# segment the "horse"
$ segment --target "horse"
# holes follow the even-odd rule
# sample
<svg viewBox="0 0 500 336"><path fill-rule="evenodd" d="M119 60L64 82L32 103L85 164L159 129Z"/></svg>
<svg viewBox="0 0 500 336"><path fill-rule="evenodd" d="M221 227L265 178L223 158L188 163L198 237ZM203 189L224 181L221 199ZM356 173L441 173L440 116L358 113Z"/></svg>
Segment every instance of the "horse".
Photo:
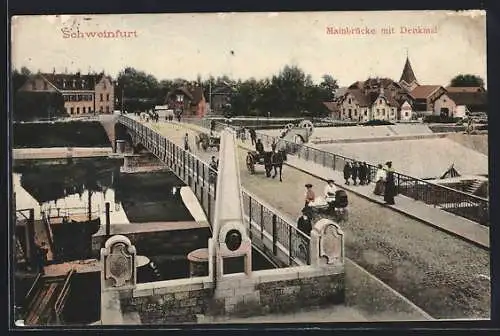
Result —
<svg viewBox="0 0 500 336"><path fill-rule="evenodd" d="M280 151L265 152L264 155L264 163L267 177L271 177L271 171L274 167L274 173L272 177L273 179L277 176L278 172L278 168L279 170L279 178L281 183L282 181L282 169L284 161L284 152L280 150Z"/></svg>

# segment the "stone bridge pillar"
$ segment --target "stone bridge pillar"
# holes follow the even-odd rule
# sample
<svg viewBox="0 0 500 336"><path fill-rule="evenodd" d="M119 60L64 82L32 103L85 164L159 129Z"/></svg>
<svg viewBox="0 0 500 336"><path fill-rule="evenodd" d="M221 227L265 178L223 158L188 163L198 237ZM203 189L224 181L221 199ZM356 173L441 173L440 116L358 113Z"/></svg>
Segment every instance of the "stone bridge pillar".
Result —
<svg viewBox="0 0 500 336"><path fill-rule="evenodd" d="M216 204L214 217L213 236L212 240L209 244L210 252L213 257L212 268L208 271L214 278L215 284L227 281L232 281L226 279L228 274L240 273L244 278L250 276L252 269L252 262L251 257L252 253L251 242L244 224L242 197L241 196L241 186L237 153L236 134L232 129L227 128L221 132L221 138L219 162L217 186ZM215 295L217 295L218 286L216 285Z"/></svg>
<svg viewBox="0 0 500 336"><path fill-rule="evenodd" d="M331 220L323 218L316 222L311 232L310 251L311 265L320 267L327 266L335 266L344 264L344 234L339 225Z"/></svg>
<svg viewBox="0 0 500 336"><path fill-rule="evenodd" d="M105 247L101 249L101 323L105 325L122 324L123 320L120 304L120 297L132 291L136 286L137 273L136 266L136 250L127 237L120 235L114 235L105 242Z"/></svg>

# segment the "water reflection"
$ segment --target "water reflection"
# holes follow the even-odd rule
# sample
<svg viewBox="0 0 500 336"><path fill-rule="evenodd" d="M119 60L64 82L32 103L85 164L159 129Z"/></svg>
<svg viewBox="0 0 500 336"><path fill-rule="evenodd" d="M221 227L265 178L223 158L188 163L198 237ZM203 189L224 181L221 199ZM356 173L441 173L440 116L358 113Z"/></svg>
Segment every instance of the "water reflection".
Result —
<svg viewBox="0 0 500 336"><path fill-rule="evenodd" d="M114 217L119 216L122 222L128 223L115 190L119 180L120 163L115 160L91 159L82 159L77 163L61 165L45 165L41 164L16 169L13 174L13 182L16 195L16 208L35 208L35 219L41 218L41 212L44 212L51 217L80 216L80 219L100 217L104 214L105 209L104 204L109 201Z"/></svg>

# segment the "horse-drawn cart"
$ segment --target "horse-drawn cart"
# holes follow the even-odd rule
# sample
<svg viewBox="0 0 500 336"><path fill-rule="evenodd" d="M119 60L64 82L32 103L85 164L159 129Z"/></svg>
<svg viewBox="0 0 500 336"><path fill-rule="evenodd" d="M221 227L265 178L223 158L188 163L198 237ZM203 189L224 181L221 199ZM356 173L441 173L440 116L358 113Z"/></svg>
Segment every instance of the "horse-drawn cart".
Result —
<svg viewBox="0 0 500 336"><path fill-rule="evenodd" d="M249 151L246 158L246 164L247 168L251 175L255 173L255 165L257 164L261 165L265 165L265 158L266 152L260 153L256 151Z"/></svg>
<svg viewBox="0 0 500 336"><path fill-rule="evenodd" d="M218 136L213 135L209 135L205 133L200 133L198 137L198 144L201 144L201 148L205 151L209 149L215 148L218 151L220 148L220 137Z"/></svg>

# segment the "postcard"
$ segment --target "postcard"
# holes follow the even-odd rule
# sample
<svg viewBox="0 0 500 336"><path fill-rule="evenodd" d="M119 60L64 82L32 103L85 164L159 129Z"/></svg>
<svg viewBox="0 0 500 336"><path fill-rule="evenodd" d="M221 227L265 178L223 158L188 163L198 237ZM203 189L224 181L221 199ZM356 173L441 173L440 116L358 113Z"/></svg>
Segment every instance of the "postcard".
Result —
<svg viewBox="0 0 500 336"><path fill-rule="evenodd" d="M490 320L491 295L489 225L488 120L485 11L277 12L20 16L12 17L11 89L13 212L11 227L13 276L12 320L19 327L72 327L187 324L282 323Z"/></svg>

